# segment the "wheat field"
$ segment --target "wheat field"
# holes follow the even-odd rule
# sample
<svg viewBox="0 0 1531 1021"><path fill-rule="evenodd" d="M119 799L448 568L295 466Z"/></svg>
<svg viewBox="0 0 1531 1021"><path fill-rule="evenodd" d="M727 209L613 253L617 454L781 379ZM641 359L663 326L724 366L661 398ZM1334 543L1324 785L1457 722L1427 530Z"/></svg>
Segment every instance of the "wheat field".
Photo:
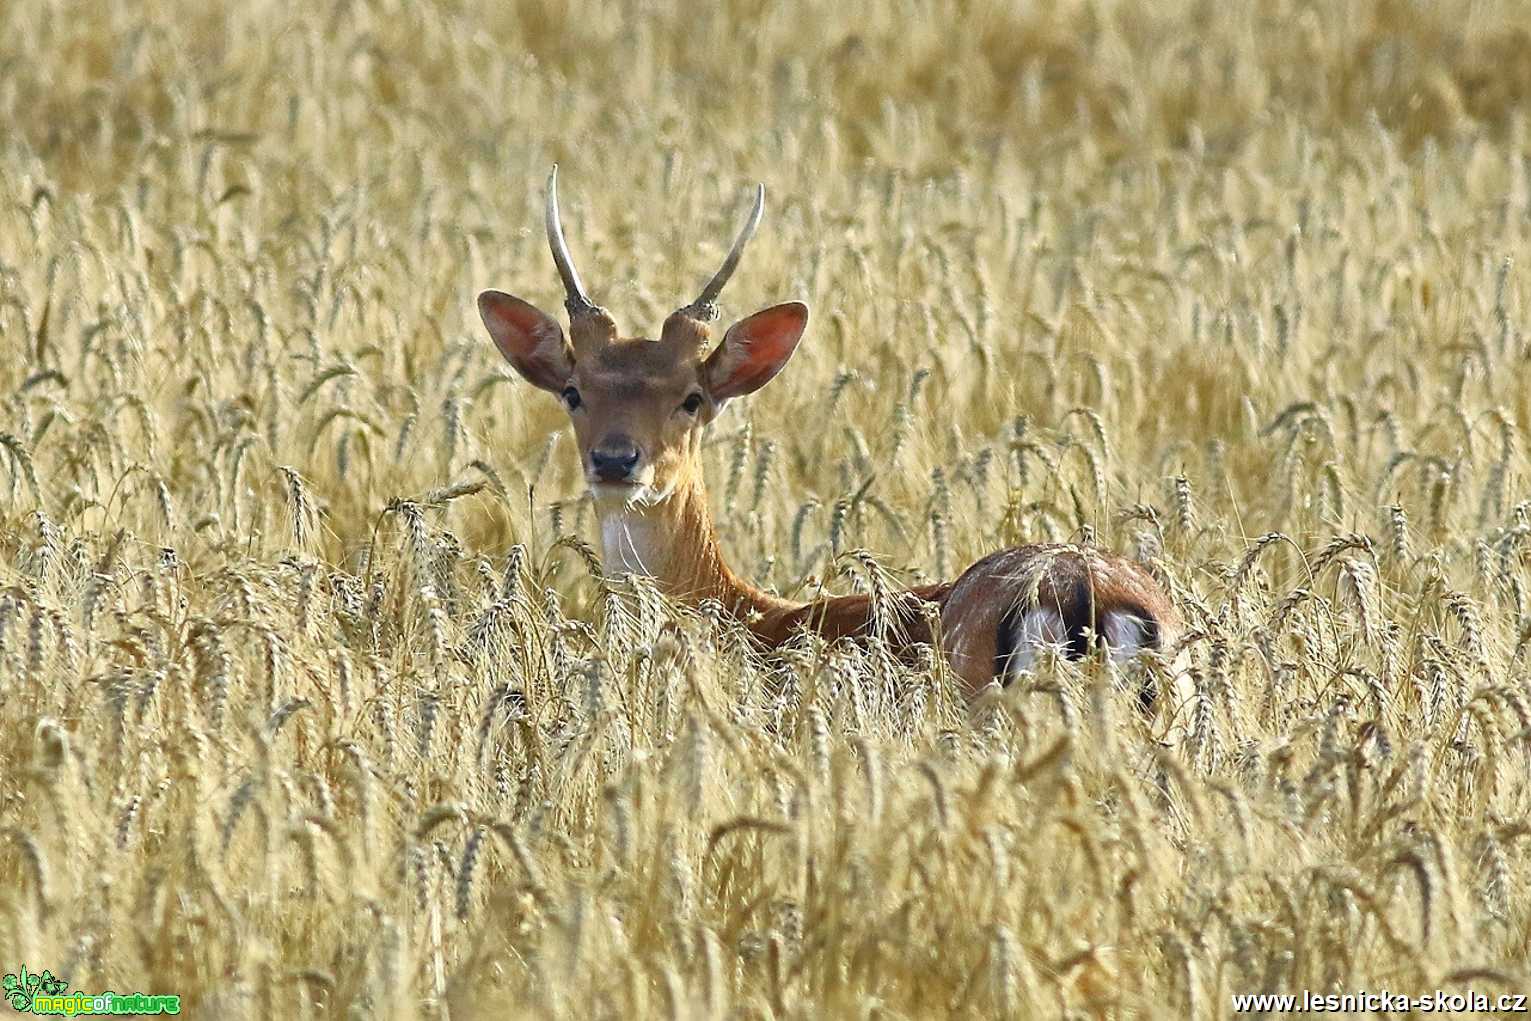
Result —
<svg viewBox="0 0 1531 1021"><path fill-rule="evenodd" d="M356 0L318 4L18 0L0 13L0 971L53 969L73 989L180 993L189 1017L672 1018L1221 1017L1249 991L1531 992L1531 564L1531 284L1531 10L1513 0L1302 2L903 0L880 4ZM755 180L768 187L768 215L726 299L725 318L794 297L814 309L804 346L782 377L715 423L704 454L723 546L741 574L786 595L942 578L1003 544L1065 539L1128 550L1154 566L1184 610L1195 685L1180 746L1157 748L1120 668L1059 660L968 707L942 664L805 638L767 659L716 608L671 606L646 584L603 579L564 412L502 363L473 312L476 291L496 286L555 310L562 298L541 231L542 182L557 161L566 227L587 283L626 333L650 336L716 265Z"/></svg>

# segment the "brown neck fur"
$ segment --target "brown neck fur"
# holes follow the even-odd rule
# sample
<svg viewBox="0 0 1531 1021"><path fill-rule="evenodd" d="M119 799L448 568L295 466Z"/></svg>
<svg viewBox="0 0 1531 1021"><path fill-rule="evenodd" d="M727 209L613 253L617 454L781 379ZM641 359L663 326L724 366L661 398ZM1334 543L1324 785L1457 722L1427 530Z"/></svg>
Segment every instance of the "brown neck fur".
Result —
<svg viewBox="0 0 1531 1021"><path fill-rule="evenodd" d="M604 567L609 573L632 572L650 576L667 596L692 605L711 598L717 600L767 646L778 646L803 626L833 638L866 633L873 608L869 597L862 595L823 598L808 603L788 600L766 593L735 574L725 562L708 506L706 491L699 468L684 473L667 498L649 505L607 504L600 507ZM928 642L931 636L918 613L901 614L904 634L913 641ZM950 584L917 588L903 596L909 602L944 598Z"/></svg>
<svg viewBox="0 0 1531 1021"><path fill-rule="evenodd" d="M650 576L666 595L692 605L713 598L747 624L759 614L784 612L798 605L765 593L736 575L725 562L707 503L707 494L699 472L686 472L667 497L652 504L603 504L599 507L605 568L609 572L632 572Z"/></svg>

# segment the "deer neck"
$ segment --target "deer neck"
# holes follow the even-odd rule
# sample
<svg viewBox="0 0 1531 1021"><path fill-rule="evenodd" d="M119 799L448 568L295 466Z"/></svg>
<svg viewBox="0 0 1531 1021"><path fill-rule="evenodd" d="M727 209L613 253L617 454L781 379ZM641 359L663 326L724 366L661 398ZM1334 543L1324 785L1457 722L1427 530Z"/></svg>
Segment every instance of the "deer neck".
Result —
<svg viewBox="0 0 1531 1021"><path fill-rule="evenodd" d="M597 501L603 551L603 569L609 574L629 573L651 578L665 595L693 605L713 598L748 624L757 615L796 606L767 594L739 578L724 561L702 479L693 476L677 486L668 496L650 503L629 503L618 501Z"/></svg>

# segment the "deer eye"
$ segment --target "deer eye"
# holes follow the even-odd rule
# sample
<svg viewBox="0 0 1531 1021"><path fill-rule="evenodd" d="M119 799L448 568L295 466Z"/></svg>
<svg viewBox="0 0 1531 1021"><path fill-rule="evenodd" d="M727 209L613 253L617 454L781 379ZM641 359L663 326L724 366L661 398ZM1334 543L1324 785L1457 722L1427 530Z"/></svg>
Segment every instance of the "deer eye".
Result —
<svg viewBox="0 0 1531 1021"><path fill-rule="evenodd" d="M681 407L688 414L693 415L697 414L701 407L704 399L700 393L693 393L686 398Z"/></svg>
<svg viewBox="0 0 1531 1021"><path fill-rule="evenodd" d="M568 409L572 411L580 407L582 402L581 396L578 390L572 386L568 386L563 390L561 395Z"/></svg>

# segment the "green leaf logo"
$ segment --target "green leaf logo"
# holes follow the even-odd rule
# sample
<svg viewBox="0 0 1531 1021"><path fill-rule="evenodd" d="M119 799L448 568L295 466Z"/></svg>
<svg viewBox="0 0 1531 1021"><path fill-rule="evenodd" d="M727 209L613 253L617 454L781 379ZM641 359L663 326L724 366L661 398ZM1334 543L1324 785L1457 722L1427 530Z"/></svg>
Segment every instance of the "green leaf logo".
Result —
<svg viewBox="0 0 1531 1021"><path fill-rule="evenodd" d="M38 995L49 996L67 993L67 982L45 969L39 974L30 973L23 964L18 973L9 973L0 978L0 985L4 998L16 1011L24 1012L31 1011Z"/></svg>
<svg viewBox="0 0 1531 1021"><path fill-rule="evenodd" d="M3 987L6 999L16 1011L24 1012L29 1011L32 1005L32 976L29 976L24 965L20 969L19 975L14 973L6 974L0 982Z"/></svg>

